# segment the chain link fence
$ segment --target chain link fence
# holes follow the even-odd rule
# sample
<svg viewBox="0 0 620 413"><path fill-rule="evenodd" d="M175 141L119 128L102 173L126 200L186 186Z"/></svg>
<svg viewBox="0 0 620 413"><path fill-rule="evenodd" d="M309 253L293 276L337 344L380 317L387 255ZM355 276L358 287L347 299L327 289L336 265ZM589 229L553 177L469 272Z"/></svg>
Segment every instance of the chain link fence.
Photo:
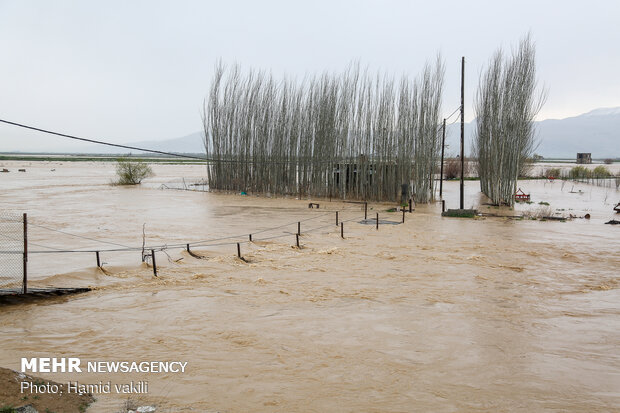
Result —
<svg viewBox="0 0 620 413"><path fill-rule="evenodd" d="M19 288L23 288L24 264L24 218L23 214L0 210L0 289L5 289L9 288L14 289Z"/></svg>

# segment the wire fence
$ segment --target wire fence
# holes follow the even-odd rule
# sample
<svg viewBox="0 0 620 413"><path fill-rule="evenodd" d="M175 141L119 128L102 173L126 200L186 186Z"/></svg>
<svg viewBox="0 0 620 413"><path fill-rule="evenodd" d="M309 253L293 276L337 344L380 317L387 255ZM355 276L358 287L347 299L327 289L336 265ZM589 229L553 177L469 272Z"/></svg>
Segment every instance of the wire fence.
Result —
<svg viewBox="0 0 620 413"><path fill-rule="evenodd" d="M34 236L41 231L54 233L78 239L86 240L98 245L83 248L74 244L74 248L59 248L30 241L26 245L24 233L26 226L25 216L6 212L0 214L0 290L16 289L22 287L26 292L25 275L26 267L24 259L27 255L68 254L93 254L93 263L103 269L103 262L100 254L110 255L134 252L142 252L142 261L150 262L156 276L155 252L161 252L170 258L167 251L178 250L185 250L193 256L200 257L192 253L193 248L211 248L225 246L236 247L238 257L245 261L241 254L241 245L262 241L290 238L292 244L295 236L297 246L300 246L299 236L303 234L339 232L344 239L344 223L355 222L376 224L379 229L379 224L396 224L401 222L380 220L378 213L368 219L368 202L356 202L352 205L334 210L315 210L307 217L268 228L251 228L246 232L205 239L182 242L175 241L164 244L127 245L76 234L37 223L36 220L28 219L28 225L34 229ZM357 211L353 216L344 217L342 213ZM310 204L309 208L314 206L319 204Z"/></svg>
<svg viewBox="0 0 620 413"><path fill-rule="evenodd" d="M581 183L584 183L601 187L608 188L616 189L616 190L620 189L620 176L596 176L576 177L566 176L561 178L564 180Z"/></svg>
<svg viewBox="0 0 620 413"><path fill-rule="evenodd" d="M24 238L24 215L8 211L4 211L0 210L0 288L23 288L24 270L24 249L25 245Z"/></svg>

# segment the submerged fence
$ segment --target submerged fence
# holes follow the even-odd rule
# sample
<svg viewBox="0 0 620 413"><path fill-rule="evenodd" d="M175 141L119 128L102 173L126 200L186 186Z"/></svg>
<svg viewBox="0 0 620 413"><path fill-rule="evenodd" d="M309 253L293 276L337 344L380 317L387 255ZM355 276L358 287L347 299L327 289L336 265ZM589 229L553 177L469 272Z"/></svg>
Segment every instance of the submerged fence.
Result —
<svg viewBox="0 0 620 413"><path fill-rule="evenodd" d="M566 181L569 181L588 184L606 188L610 188L618 190L620 187L620 176L595 176L577 177L573 177L569 175L560 178Z"/></svg>
<svg viewBox="0 0 620 413"><path fill-rule="evenodd" d="M205 258L195 253L195 248L226 246L234 248L239 259L246 261L242 253L242 245L255 242L287 238L291 239L291 244L299 248L304 248L300 243L301 235L323 230L340 232L341 238L345 238L346 229L344 224L354 221L373 226L379 231L379 225L405 223L405 212L414 212L413 203L410 198L408 208L402 208L402 221L379 220L379 212L369 219L367 202L353 202L359 206L321 212L317 211L319 204L310 202L308 209L318 212L312 216L269 228L249 230L245 233L189 242L158 245L128 246L114 242L106 241L75 234L33 223L32 227L51 231L104 244L116 246L120 248L82 249L64 249L33 243L36 248L28 252L26 232L26 215L6 214L0 215L0 243L3 247L0 256L0 292L27 292L26 267L28 254L92 254L93 262L103 271L103 264L100 253L111 254L125 252L141 252L142 261L150 261L154 276L158 276L156 252L160 252L166 255L168 250L184 250L193 258ZM345 220L339 213L358 208L362 209L360 214ZM327 221L316 226L305 226L309 222L326 217ZM268 235L268 232L280 231L278 235Z"/></svg>
<svg viewBox="0 0 620 413"><path fill-rule="evenodd" d="M0 288L20 289L25 293L27 290L27 215L15 213L10 211L0 211Z"/></svg>

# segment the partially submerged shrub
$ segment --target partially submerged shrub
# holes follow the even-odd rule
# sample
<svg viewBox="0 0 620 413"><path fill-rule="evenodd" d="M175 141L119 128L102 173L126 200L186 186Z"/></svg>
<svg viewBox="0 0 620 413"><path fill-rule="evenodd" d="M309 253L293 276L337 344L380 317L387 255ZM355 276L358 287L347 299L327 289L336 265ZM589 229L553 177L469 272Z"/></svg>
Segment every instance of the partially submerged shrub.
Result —
<svg viewBox="0 0 620 413"><path fill-rule="evenodd" d="M610 171L609 171L607 167L600 165L595 168L594 169L592 173L594 177L602 178L611 177L612 175Z"/></svg>
<svg viewBox="0 0 620 413"><path fill-rule="evenodd" d="M453 157L451 158L446 158L444 161L444 179L455 179L460 178L461 168L461 159L458 157ZM465 177L473 176L477 176L477 160L470 158L465 158L463 168Z"/></svg>
<svg viewBox="0 0 620 413"><path fill-rule="evenodd" d="M582 179L587 178L591 176L591 172L586 167L582 166L576 166L571 169L569 173L569 177L572 179Z"/></svg>
<svg viewBox="0 0 620 413"><path fill-rule="evenodd" d="M454 179L460 177L461 162L459 158L447 158L444 163L444 179Z"/></svg>
<svg viewBox="0 0 620 413"><path fill-rule="evenodd" d="M119 185L136 185L141 183L143 179L153 176L154 174L150 166L142 161L136 161L125 158L121 158L117 160L116 171L118 179L115 183Z"/></svg>
<svg viewBox="0 0 620 413"><path fill-rule="evenodd" d="M561 174L561 169L559 168L547 168L544 173L544 177L549 178L560 178Z"/></svg>
<svg viewBox="0 0 620 413"><path fill-rule="evenodd" d="M523 216L527 218L534 219L542 219L548 217L552 217L553 215L553 208L547 205L543 205L535 209L530 209L523 212Z"/></svg>
<svg viewBox="0 0 620 413"><path fill-rule="evenodd" d="M613 163L613 159L609 158L608 158L604 160L604 163L609 165Z"/></svg>

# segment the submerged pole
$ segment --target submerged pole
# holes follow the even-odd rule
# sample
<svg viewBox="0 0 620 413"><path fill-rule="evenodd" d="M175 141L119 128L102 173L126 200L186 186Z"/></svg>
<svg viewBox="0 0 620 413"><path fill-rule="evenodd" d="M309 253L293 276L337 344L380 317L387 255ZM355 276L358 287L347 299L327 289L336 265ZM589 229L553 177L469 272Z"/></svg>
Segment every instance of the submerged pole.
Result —
<svg viewBox="0 0 620 413"><path fill-rule="evenodd" d="M101 268L100 259L100 252L98 251L96 251L96 257L97 267L100 268Z"/></svg>
<svg viewBox="0 0 620 413"><path fill-rule="evenodd" d="M336 212L336 225L338 225L339 221L339 220L338 217L339 219L338 214L339 214L337 210Z"/></svg>
<svg viewBox="0 0 620 413"><path fill-rule="evenodd" d="M157 270L156 261L155 252L152 248L151 250L151 255L153 267L153 272L155 277L157 277Z"/></svg>
<svg viewBox="0 0 620 413"><path fill-rule="evenodd" d="M379 227L379 214L377 211L376 216L376 228L378 231Z"/></svg>
<svg viewBox="0 0 620 413"><path fill-rule="evenodd" d="M340 225L341 227L341 238L345 239L344 238L344 224L342 221Z"/></svg>

